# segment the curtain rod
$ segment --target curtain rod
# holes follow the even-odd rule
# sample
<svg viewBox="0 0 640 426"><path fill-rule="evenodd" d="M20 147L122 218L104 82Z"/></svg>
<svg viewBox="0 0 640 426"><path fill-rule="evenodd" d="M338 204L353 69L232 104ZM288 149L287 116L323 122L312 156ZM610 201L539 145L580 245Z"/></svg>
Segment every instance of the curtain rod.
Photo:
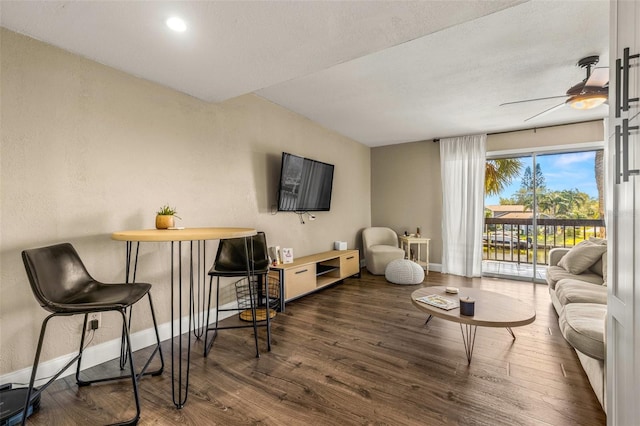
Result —
<svg viewBox="0 0 640 426"><path fill-rule="evenodd" d="M601 120L591 120L587 121L579 122L553 125L524 129L505 131L500 132L488 133L487 136L519 132L524 132L532 130L535 134L538 129L544 129L557 127L561 127L570 125L579 124L589 123L603 121ZM433 141L434 143L438 143L441 138L434 138Z"/></svg>

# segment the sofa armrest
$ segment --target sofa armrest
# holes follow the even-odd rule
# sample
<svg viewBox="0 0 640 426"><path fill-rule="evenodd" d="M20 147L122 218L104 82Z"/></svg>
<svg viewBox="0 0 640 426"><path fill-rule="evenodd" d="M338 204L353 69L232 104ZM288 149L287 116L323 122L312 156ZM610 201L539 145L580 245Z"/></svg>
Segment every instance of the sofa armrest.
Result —
<svg viewBox="0 0 640 426"><path fill-rule="evenodd" d="M557 266L557 265L560 260L565 254L569 252L570 248L554 248L549 251L549 263L548 261L549 266Z"/></svg>

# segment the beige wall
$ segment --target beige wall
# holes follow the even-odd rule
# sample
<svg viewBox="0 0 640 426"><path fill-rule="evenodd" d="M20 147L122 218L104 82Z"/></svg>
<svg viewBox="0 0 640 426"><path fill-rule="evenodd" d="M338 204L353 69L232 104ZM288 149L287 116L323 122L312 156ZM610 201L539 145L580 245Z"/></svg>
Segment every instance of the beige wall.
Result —
<svg viewBox="0 0 640 426"><path fill-rule="evenodd" d="M414 233L417 225L421 225L423 234L431 239L430 246L430 262L436 267L441 263L442 251L442 234L441 230L442 200L439 152L439 144L431 141L411 143L379 147L371 149L372 226L389 226L399 234L407 230ZM562 147L569 149L596 145L604 140L603 121L590 122L488 135L487 140L487 152L511 152L541 150Z"/></svg>
<svg viewBox="0 0 640 426"><path fill-rule="evenodd" d="M269 244L293 248L296 256L332 249L333 240L346 240L350 249L359 246L359 231L370 224L370 149L254 95L246 95L214 106L8 31L1 30L1 103L0 308L0 376L31 365L41 321L47 313L33 299L20 257L20 250L65 241L73 243L95 278L105 281L123 280L124 243L112 241L109 234L116 230L153 228L155 211L166 202L177 207L182 226L247 226L266 231ZM316 213L317 220L301 225L295 213L273 213L282 150L336 164L331 212ZM155 306L161 323L169 322L169 245L162 243L142 244L137 280L152 282ZM44 361L72 352L77 346L81 318L54 321L55 337L47 342L43 356ZM103 325L93 342L109 341L118 337L120 328L116 315L103 313ZM150 320L134 324L134 331L150 327ZM142 319L147 308L143 306L137 319ZM210 258L216 245L210 245Z"/></svg>
<svg viewBox="0 0 640 426"><path fill-rule="evenodd" d="M421 227L422 234L430 239L430 262L440 263L442 250L441 221L442 199L439 156L439 144L431 141L424 141L379 147L371 149L371 162L372 176L371 180L372 196L371 200L372 208L371 216L372 226L388 226L401 235L405 231L415 234L417 226Z"/></svg>

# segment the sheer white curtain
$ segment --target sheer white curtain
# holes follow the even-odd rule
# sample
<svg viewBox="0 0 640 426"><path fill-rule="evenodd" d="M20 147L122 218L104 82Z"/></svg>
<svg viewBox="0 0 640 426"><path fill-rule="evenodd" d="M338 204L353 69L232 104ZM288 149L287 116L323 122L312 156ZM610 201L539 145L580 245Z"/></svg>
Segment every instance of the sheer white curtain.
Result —
<svg viewBox="0 0 640 426"><path fill-rule="evenodd" d="M476 277L481 276L482 257L482 234L484 218L484 183L486 144L486 134L440 139L441 172L443 196L442 231L443 244L442 265L442 272L470 277Z"/></svg>

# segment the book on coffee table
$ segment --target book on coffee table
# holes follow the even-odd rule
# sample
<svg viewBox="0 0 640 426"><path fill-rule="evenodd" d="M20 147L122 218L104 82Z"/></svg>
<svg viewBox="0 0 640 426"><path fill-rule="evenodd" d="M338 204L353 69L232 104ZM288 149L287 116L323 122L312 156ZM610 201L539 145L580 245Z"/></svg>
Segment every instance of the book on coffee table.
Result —
<svg viewBox="0 0 640 426"><path fill-rule="evenodd" d="M459 307L459 301L451 299L445 297L440 295L433 294L431 295L424 296L414 299L417 301L437 307L446 310L450 310Z"/></svg>

